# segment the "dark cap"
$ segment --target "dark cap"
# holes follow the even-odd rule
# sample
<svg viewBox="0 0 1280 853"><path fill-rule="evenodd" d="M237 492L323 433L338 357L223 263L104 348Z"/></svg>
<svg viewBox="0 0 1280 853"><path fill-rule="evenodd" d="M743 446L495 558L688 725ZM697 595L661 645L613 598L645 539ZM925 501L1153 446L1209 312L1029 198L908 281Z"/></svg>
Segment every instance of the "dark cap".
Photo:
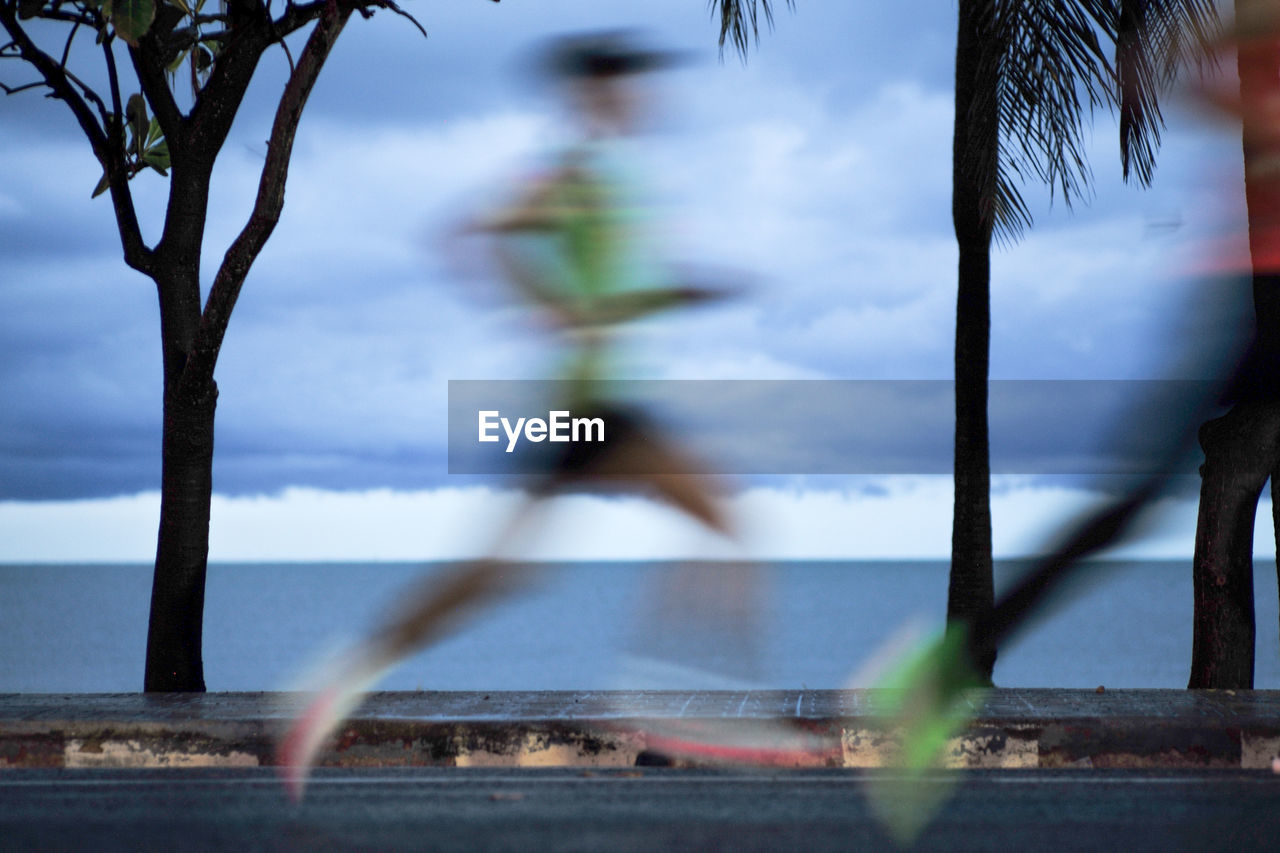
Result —
<svg viewBox="0 0 1280 853"><path fill-rule="evenodd" d="M689 57L681 52L657 50L643 45L635 31L613 31L585 35L567 36L552 40L541 53L540 69L549 77L564 79L616 76L667 68L687 62Z"/></svg>

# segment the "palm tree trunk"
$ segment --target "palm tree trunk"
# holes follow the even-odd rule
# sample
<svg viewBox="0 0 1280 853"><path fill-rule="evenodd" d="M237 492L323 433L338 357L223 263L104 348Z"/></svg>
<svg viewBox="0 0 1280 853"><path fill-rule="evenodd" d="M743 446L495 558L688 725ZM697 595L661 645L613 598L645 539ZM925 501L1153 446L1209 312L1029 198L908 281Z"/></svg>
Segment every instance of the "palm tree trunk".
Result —
<svg viewBox="0 0 1280 853"><path fill-rule="evenodd" d="M953 147L953 221L959 249L955 363L955 399L956 407L952 554L947 607L948 623L972 624L990 612L994 604L990 502L990 472L987 406L990 336L990 249L993 221L999 124L995 115L978 115L975 111L996 109L996 99L989 96L995 81L987 78L994 67L986 58L995 47L992 37L983 31L977 2L964 0L960 3L956 61L956 93ZM980 676L989 681L995 664L995 647L978 639L977 659L971 662Z"/></svg>
<svg viewBox="0 0 1280 853"><path fill-rule="evenodd" d="M947 613L947 622L972 624L989 612L994 605L987 396L989 336L989 251L962 245L960 252L955 369L955 397L956 409L952 551ZM977 659L972 662L981 677L991 680L996 654L994 646L982 644Z"/></svg>

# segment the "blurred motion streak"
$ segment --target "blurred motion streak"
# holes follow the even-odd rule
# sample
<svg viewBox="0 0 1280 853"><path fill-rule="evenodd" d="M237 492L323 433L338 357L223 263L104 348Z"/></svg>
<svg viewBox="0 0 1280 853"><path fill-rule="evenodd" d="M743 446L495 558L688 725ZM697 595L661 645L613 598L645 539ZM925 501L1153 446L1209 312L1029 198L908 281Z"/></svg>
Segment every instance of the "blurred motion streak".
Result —
<svg viewBox="0 0 1280 853"><path fill-rule="evenodd" d="M901 763L908 773L870 781L867 795L898 842L912 844L948 795L919 781L941 760L955 734L979 712L983 695L975 664L980 649L1009 639L1060 598L1067 584L1083 572L1088 558L1133 536L1140 516L1169 486L1179 458L1195 449L1197 438L1205 453L1195 554L1195 630L1190 688L1251 688L1253 669L1252 537L1258 497L1267 477L1280 472L1280 174L1280 3L1270 0L1238 0L1235 28L1216 47L1221 52L1237 51L1238 95L1206 83L1196 88L1207 102L1242 122L1250 260L1221 247L1208 247L1204 278L1206 304L1196 307L1223 319L1215 339L1188 339L1183 360L1219 380L1183 400L1179 410L1166 419L1126 418L1125 426L1160 426L1166 431L1156 436L1170 463L1133 482L1121 496L1064 524L1056 546L998 599L991 611L967 624L953 625L937 640L907 657L884 686L897 688L897 710L886 722L903 730ZM1244 317L1243 303L1251 302L1253 321L1248 328L1224 319Z"/></svg>
<svg viewBox="0 0 1280 853"><path fill-rule="evenodd" d="M452 238L486 234L505 278L565 339L571 351L561 371L567 391L546 410L562 410L606 424L602 441L571 441L533 476L528 498L497 532L487 558L464 562L443 579L429 578L401 596L396 610L374 633L320 673L316 692L280 743L278 761L291 797L300 799L310 769L330 735L388 669L484 607L530 586L539 570L502 559L533 524L547 497L572 486L650 490L712 531L731 538L731 525L700 474L709 473L633 406L606 393L618 326L656 312L724 297L726 292L672 280L672 273L661 267L644 239L645 211L631 183L627 147L641 128L647 106L640 73L666 67L682 57L646 47L631 33L618 32L556 39L537 53L536 72L560 87L580 135L545 173L519 187L510 203L462 224ZM755 632L758 567L744 563L710 573L690 565L664 572L651 601L640 606L640 655L651 654L655 642L672 652L668 639L683 632L685 621L710 625L721 639L709 669L740 664Z"/></svg>

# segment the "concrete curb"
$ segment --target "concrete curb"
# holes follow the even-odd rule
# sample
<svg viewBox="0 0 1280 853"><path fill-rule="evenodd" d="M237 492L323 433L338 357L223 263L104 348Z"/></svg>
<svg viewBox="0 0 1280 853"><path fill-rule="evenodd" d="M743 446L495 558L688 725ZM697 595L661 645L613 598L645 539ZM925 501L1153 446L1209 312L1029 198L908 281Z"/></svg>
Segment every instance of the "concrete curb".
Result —
<svg viewBox="0 0 1280 853"><path fill-rule="evenodd" d="M320 757L321 766L527 766L624 767L661 761L692 767L734 761L790 766L891 766L902 736L882 720L887 694L877 690L805 691L590 692L452 692L374 693L339 731L335 744ZM1280 753L1280 691L1238 691L998 689L969 697L973 718L947 748L947 765L960 768L1132 767L1269 768ZM198 694L0 694L0 768L261 766L275 764L275 744L300 700L294 693L210 693Z"/></svg>

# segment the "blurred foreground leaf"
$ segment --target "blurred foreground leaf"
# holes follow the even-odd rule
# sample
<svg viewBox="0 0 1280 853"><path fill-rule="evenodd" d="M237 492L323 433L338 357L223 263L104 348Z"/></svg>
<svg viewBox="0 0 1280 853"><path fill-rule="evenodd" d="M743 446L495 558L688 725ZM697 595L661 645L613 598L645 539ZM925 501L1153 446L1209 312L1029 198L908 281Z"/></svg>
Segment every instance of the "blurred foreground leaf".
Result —
<svg viewBox="0 0 1280 853"><path fill-rule="evenodd" d="M966 625L953 625L942 635L906 657L902 664L885 679L888 730L902 733L901 748L887 771L870 779L866 792L872 809L900 845L911 845L949 797L955 780L940 782L934 771L945 767L945 752L952 739L968 725L981 705L981 690L987 685L972 666Z"/></svg>

